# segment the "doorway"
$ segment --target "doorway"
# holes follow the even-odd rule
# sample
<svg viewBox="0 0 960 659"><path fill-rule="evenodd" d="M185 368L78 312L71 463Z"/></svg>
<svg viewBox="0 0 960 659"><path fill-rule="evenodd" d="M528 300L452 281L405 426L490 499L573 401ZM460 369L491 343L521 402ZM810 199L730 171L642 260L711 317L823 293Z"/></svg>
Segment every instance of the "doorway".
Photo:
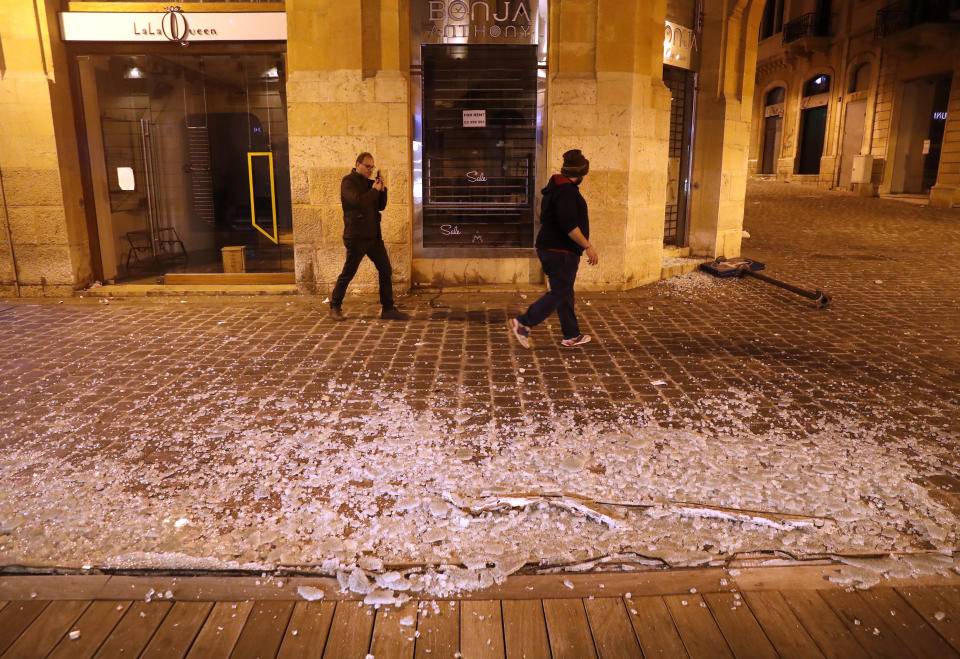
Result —
<svg viewBox="0 0 960 659"><path fill-rule="evenodd" d="M680 68L666 65L663 68L663 82L671 92L670 125L668 159L668 172L664 224L664 245L686 246L687 236L687 209L689 197L691 150L693 126L695 83L696 76L695 72Z"/></svg>
<svg viewBox="0 0 960 659"><path fill-rule="evenodd" d="M846 103L845 124L841 154L839 178L839 188L846 190L851 189L852 172L854 157L860 154L863 138L866 109L866 99Z"/></svg>
<svg viewBox="0 0 960 659"><path fill-rule="evenodd" d="M423 44L421 50L423 77L422 248L482 249L526 248L533 247L536 197L538 92L537 45L452 44Z"/></svg>
<svg viewBox="0 0 960 659"><path fill-rule="evenodd" d="M822 156L825 138L830 86L830 75L821 74L809 79L804 85L801 105L800 128L800 150L797 165L797 173L801 175L815 175L820 173L820 161Z"/></svg>
<svg viewBox="0 0 960 659"><path fill-rule="evenodd" d="M852 186L852 175L854 158L861 154L867 103L867 96L872 73L872 65L868 62L864 62L855 67L850 75L847 87L848 101L846 105L844 121L844 131L841 147L839 168L838 185L841 189L850 190Z"/></svg>
<svg viewBox="0 0 960 659"><path fill-rule="evenodd" d="M950 74L908 81L903 86L890 192L895 193L926 193L936 182L944 133L951 82Z"/></svg>
<svg viewBox="0 0 960 659"><path fill-rule="evenodd" d="M293 271L293 254L285 90L284 53L182 55L178 54L82 55L77 57L104 278L120 282L154 282L158 277L186 273L272 273Z"/></svg>
<svg viewBox="0 0 960 659"><path fill-rule="evenodd" d="M763 144L761 167L761 174L768 175L776 174L781 142L785 94L785 87L776 87L768 92L765 98Z"/></svg>

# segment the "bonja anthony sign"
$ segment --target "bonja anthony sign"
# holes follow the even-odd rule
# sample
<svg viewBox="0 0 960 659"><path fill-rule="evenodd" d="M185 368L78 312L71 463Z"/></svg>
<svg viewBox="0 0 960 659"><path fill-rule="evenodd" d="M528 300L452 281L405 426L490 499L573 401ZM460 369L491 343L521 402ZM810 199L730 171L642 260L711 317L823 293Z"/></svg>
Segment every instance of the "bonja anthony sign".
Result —
<svg viewBox="0 0 960 659"><path fill-rule="evenodd" d="M535 17L537 11L536 0L506 0L489 2L485 0L423 0L425 12L421 42L468 43L536 43Z"/></svg>

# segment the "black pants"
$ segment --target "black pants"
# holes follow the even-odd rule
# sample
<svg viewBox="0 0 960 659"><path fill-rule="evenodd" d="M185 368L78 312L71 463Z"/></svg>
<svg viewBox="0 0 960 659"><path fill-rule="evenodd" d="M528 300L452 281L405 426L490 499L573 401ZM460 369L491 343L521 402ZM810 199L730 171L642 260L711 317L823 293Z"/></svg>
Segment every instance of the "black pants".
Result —
<svg viewBox="0 0 960 659"><path fill-rule="evenodd" d="M369 257L377 269L379 278L379 288L380 302L384 310L390 309L394 307L392 288L392 269L383 239L348 239L344 238L347 253L345 263L331 295L331 306L341 308L347 287L353 278L364 256Z"/></svg>
<svg viewBox="0 0 960 659"><path fill-rule="evenodd" d="M550 290L531 305L524 314L518 317L518 321L529 328L539 324L556 310L559 319L564 340L580 336L579 324L574 311L574 286L581 256L572 253L538 250L537 252L544 272L547 276Z"/></svg>

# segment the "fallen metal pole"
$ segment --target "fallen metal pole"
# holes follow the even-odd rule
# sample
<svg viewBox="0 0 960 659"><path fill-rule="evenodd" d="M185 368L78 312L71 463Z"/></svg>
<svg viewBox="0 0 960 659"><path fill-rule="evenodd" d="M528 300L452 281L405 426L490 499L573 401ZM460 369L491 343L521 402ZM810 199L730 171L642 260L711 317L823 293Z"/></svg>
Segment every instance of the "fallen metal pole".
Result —
<svg viewBox="0 0 960 659"><path fill-rule="evenodd" d="M738 276L748 275L807 298L813 300L823 306L828 305L831 298L826 294L819 290L811 291L797 287L764 274L751 270L748 265L742 265L737 268Z"/></svg>

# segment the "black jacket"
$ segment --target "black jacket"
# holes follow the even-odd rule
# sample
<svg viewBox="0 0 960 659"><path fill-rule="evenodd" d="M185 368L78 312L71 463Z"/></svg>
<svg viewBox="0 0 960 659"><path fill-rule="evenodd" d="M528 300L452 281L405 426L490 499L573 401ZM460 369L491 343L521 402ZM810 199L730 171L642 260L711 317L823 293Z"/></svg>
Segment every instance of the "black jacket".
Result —
<svg viewBox="0 0 960 659"><path fill-rule="evenodd" d="M579 227L584 236L589 240L589 223L587 205L585 200L579 191L578 184L561 175L554 175L542 191L541 216L540 214L541 227L535 242L536 249L557 249L569 251L579 255L585 250L567 235L574 229Z"/></svg>
<svg viewBox="0 0 960 659"><path fill-rule="evenodd" d="M341 180L341 200L344 218L344 239L381 239L381 212L387 204L387 190L378 191L371 188L374 182L358 173L355 169Z"/></svg>

